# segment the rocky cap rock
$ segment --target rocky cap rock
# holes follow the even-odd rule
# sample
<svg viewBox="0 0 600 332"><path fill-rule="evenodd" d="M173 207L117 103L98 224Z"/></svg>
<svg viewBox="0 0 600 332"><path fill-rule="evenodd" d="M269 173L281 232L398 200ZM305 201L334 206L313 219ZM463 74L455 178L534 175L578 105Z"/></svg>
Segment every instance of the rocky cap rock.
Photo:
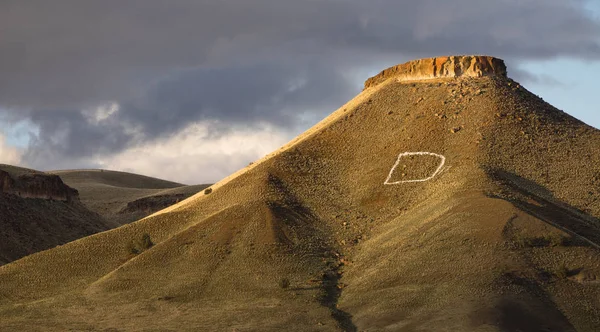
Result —
<svg viewBox="0 0 600 332"><path fill-rule="evenodd" d="M37 198L63 201L67 202L71 202L79 199L78 191L66 185L59 176L50 174L31 173L23 174L13 177L7 171L0 170L0 194L4 193L18 196L24 198Z"/></svg>
<svg viewBox="0 0 600 332"><path fill-rule="evenodd" d="M399 81L421 80L445 78L468 77L497 76L507 77L506 67L503 60L489 56L484 56L474 55L472 56L453 56L429 58L416 60L394 66L384 70L377 75L368 79L365 83L365 89L375 86L389 79L393 78Z"/></svg>

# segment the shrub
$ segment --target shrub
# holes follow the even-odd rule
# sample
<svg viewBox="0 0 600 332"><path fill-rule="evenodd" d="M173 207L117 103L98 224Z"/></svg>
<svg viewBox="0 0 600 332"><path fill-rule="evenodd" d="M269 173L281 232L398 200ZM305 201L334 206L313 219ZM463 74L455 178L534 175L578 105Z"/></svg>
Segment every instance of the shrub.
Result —
<svg viewBox="0 0 600 332"><path fill-rule="evenodd" d="M144 233L142 236L140 243L140 248L141 246L142 250L146 250L150 248L154 245L148 233Z"/></svg>
<svg viewBox="0 0 600 332"><path fill-rule="evenodd" d="M127 253L128 251L131 255L132 254L136 255L140 253L138 249L135 244L135 240L134 242L133 240L129 242L127 246Z"/></svg>
<svg viewBox="0 0 600 332"><path fill-rule="evenodd" d="M563 235L557 234L544 234L544 235L528 237L523 235L516 235L514 241L521 247L551 247L564 246L569 245L569 239Z"/></svg>
<svg viewBox="0 0 600 332"><path fill-rule="evenodd" d="M289 279L284 277L280 279L279 284L280 288L285 289L287 289L290 285L290 281Z"/></svg>
<svg viewBox="0 0 600 332"><path fill-rule="evenodd" d="M568 245L569 241L570 240L566 237L562 235L558 234L552 234L547 236L546 237L546 238L550 246L554 247L559 246L563 246Z"/></svg>
<svg viewBox="0 0 600 332"><path fill-rule="evenodd" d="M559 265L555 272L555 274L558 278L563 279L567 278L570 274L570 269L566 266L567 265L563 263Z"/></svg>
<svg viewBox="0 0 600 332"><path fill-rule="evenodd" d="M127 249L129 253L137 255L150 248L154 245L149 234L148 233L144 233L139 239L130 241L130 242L127 247Z"/></svg>
<svg viewBox="0 0 600 332"><path fill-rule="evenodd" d="M207 195L211 193L212 192L212 188L208 188L204 190L204 194Z"/></svg>

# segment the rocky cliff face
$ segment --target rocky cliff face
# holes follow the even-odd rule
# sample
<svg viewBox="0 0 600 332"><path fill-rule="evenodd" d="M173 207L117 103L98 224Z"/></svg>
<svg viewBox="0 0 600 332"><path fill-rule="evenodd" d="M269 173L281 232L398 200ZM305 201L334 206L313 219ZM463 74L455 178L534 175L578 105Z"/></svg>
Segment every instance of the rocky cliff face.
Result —
<svg viewBox="0 0 600 332"><path fill-rule="evenodd" d="M108 223L99 215L86 208L80 201L78 191L66 185L59 176L31 170L16 169L9 167L0 170L0 266L31 254L115 227L112 223Z"/></svg>
<svg viewBox="0 0 600 332"><path fill-rule="evenodd" d="M451 56L449 57L440 57L416 60L394 66L384 70L377 75L368 79L365 83L365 89L379 84L388 79L393 78L399 81L422 80L441 78L470 77L495 76L494 75L506 77L507 75L506 67L503 60L488 56Z"/></svg>
<svg viewBox="0 0 600 332"><path fill-rule="evenodd" d="M25 198L38 198L52 200L57 200L66 202L79 201L78 191L64 184L60 177L55 175L36 173L31 173L14 176L5 171L0 170L0 193L10 194Z"/></svg>

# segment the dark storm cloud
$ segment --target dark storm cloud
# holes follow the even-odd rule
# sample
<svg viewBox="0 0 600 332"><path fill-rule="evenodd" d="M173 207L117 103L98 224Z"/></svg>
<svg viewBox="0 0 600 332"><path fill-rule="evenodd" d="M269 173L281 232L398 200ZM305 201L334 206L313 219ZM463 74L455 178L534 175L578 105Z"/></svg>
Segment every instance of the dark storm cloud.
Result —
<svg viewBox="0 0 600 332"><path fill-rule="evenodd" d="M43 144L45 148L49 148L63 156L72 157L83 155L90 152L98 152L118 150L124 147L124 143L133 139L133 135L126 134L126 130L114 121L109 121L97 123L90 122L90 120L81 113L61 110L45 110L33 112L31 119L34 122L39 124L39 136L47 139L43 142L38 142L34 140L33 145ZM80 140L79 137L86 137L86 140ZM87 144L93 141L93 145Z"/></svg>
<svg viewBox="0 0 600 332"><path fill-rule="evenodd" d="M334 70L316 63L292 70L284 67L264 64L240 68L196 69L177 72L151 85L143 95L121 104L118 111L99 121L95 119L95 110L74 111L64 110L35 110L28 113L29 118L39 126L39 137L32 142L24 158L28 162L46 169L48 164L55 165L65 157L69 159L119 151L125 148L131 143L154 139L176 132L192 122L207 120L217 120L210 135L219 135L235 129L237 125L266 122L282 127L291 127L304 115L335 108L345 100L346 92L353 89L352 85Z"/></svg>
<svg viewBox="0 0 600 332"><path fill-rule="evenodd" d="M499 0L495 1L453 0L400 1L396 0L307 0L303 1L267 0L242 1L238 0L201 1L123 0L87 1L83 0L53 1L0 1L0 105L9 118L28 118L41 128L24 159L35 166L51 167L40 163L56 164L50 158L75 158L120 151L132 143L169 135L192 121L215 120L224 126L267 122L280 126L293 126L302 114L331 111L360 88L358 82L347 80L353 70L377 66L392 59L453 54L482 53L500 56L512 62L565 56L600 60L600 25L585 12L582 0ZM119 103L120 111L105 121L92 122L85 111L110 102Z"/></svg>
<svg viewBox="0 0 600 332"><path fill-rule="evenodd" d="M28 162L42 169L74 168L69 163L81 157L88 157L95 154L108 153L121 150L135 138L132 134L128 134L123 125L114 121L106 121L98 123L93 122L81 112L65 110L43 110L30 112L30 119L39 126L39 136L34 136L30 142L30 146L22 158ZM96 167L88 160L85 164L80 163L78 167Z"/></svg>
<svg viewBox="0 0 600 332"><path fill-rule="evenodd" d="M325 31L329 18L327 12L340 14L345 9L334 2L315 1L314 6L292 1L259 0L255 1L180 1L145 0L141 1L60 1L9 1L0 3L1 58L0 101L19 105L32 103L46 107L61 106L123 98L137 91L146 80L169 72L174 69L215 63L226 65L264 48L274 47L286 41L313 35L309 30Z"/></svg>
<svg viewBox="0 0 600 332"><path fill-rule="evenodd" d="M560 55L599 57L598 24L585 15L580 0L504 0L492 1L458 0L401 1L395 0L356 1L328 0L296 1L274 0L165 1L159 0L106 0L102 1L58 0L53 1L3 1L0 6L0 101L5 104L50 107L70 107L96 102L126 98L142 89L146 80L178 68L245 63L266 58L276 61L291 60L306 54L323 56L322 63L330 63L336 50L377 54L383 52L415 54L486 53L519 57L546 57Z"/></svg>
<svg viewBox="0 0 600 332"><path fill-rule="evenodd" d="M143 126L144 132L159 134L176 130L192 121L217 119L227 123L252 123L264 121L287 127L292 126L299 115L341 103L347 92L353 88L352 84L344 79L334 68L324 67L317 63L291 68L272 63L266 64L262 63L254 66L187 70L162 80L150 87L145 95L137 101L123 104L118 116L130 122L136 122Z"/></svg>

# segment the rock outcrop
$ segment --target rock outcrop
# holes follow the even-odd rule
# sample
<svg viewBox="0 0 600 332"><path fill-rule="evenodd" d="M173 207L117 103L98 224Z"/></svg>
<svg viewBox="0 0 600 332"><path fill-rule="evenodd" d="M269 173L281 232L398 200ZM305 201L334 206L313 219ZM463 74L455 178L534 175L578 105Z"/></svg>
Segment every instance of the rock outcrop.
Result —
<svg viewBox="0 0 600 332"><path fill-rule="evenodd" d="M78 191L65 184L59 176L31 170L5 165L0 165L0 220L0 266L34 253L61 245L71 241L113 228L119 225L105 221L101 216L85 207L80 201Z"/></svg>
<svg viewBox="0 0 600 332"><path fill-rule="evenodd" d="M191 195L181 194L161 195L144 197L128 203L126 207L119 211L119 214L136 213L142 213L146 215L151 214L158 211L177 203L185 199Z"/></svg>
<svg viewBox="0 0 600 332"><path fill-rule="evenodd" d="M494 57L486 56L450 56L448 57L439 57L416 60L394 66L384 70L377 75L368 79L365 83L365 89L371 87L375 86L389 79L393 78L399 81L419 80L423 80L445 78L468 77L497 76L507 77L506 67L503 60Z"/></svg>
<svg viewBox="0 0 600 332"><path fill-rule="evenodd" d="M6 171L0 170L0 193L10 194L18 196L22 198L36 198L52 200L57 200L67 202L71 202L79 199L77 190L74 189L64 184L60 177L56 175L37 173L28 173L19 175L14 177Z"/></svg>

